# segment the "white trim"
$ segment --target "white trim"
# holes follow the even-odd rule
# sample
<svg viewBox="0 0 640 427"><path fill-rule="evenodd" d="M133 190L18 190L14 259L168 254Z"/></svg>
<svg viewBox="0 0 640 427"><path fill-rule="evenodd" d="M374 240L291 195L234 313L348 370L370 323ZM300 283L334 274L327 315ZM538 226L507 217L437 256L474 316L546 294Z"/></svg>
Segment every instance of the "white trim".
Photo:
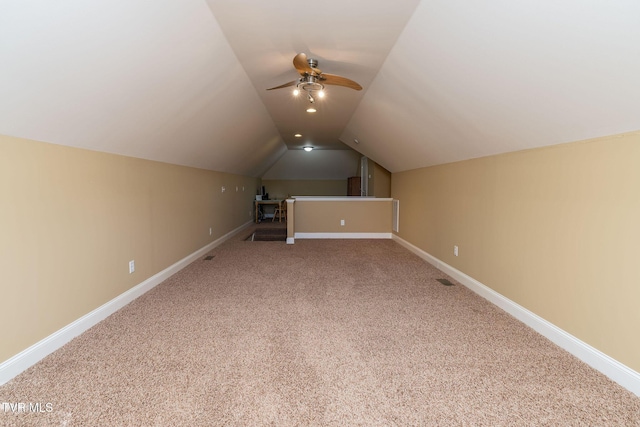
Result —
<svg viewBox="0 0 640 427"><path fill-rule="evenodd" d="M299 202L316 201L337 201L341 202L345 201L354 202L387 202L394 200L391 198L378 198L371 196L335 196L329 197L307 196L293 196L294 199Z"/></svg>
<svg viewBox="0 0 640 427"><path fill-rule="evenodd" d="M370 178L368 168L369 164L367 156L362 156L360 162L360 174L361 178L360 185L360 190L361 196L368 196L369 182Z"/></svg>
<svg viewBox="0 0 640 427"><path fill-rule="evenodd" d="M294 244L295 242L295 238L293 237L287 237L286 242L288 244Z"/></svg>
<svg viewBox="0 0 640 427"><path fill-rule="evenodd" d="M640 397L640 373L637 372L570 334L476 280L429 254L416 246L393 234L393 239L437 268L450 276L471 290L507 312L559 346L630 391Z"/></svg>
<svg viewBox="0 0 640 427"><path fill-rule="evenodd" d="M320 232L316 233L296 232L294 236L295 238L304 239L392 239L392 233L354 233L356 232L348 233L330 233Z"/></svg>
<svg viewBox="0 0 640 427"><path fill-rule="evenodd" d="M400 201L396 199L393 199L392 204L392 231L395 232L399 232L399 203Z"/></svg>
<svg viewBox="0 0 640 427"><path fill-rule="evenodd" d="M0 385L5 383L44 358L90 328L95 325L156 286L194 261L247 227L254 223L250 221L191 254L97 308L67 325L50 335L0 364Z"/></svg>

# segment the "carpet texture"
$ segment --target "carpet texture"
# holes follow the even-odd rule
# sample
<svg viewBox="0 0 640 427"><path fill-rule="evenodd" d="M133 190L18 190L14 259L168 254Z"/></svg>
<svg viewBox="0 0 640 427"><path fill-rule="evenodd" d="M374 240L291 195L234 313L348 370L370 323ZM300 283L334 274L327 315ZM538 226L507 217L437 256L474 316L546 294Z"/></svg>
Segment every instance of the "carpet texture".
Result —
<svg viewBox="0 0 640 427"><path fill-rule="evenodd" d="M51 412L0 412L0 425L146 426L419 426L498 426L505 425L640 426L640 399L390 240L296 240L295 246L279 242L248 242L245 233L213 250L214 259L197 261L0 388L0 402L49 402ZM436 281L443 277L455 284L447 287Z"/></svg>

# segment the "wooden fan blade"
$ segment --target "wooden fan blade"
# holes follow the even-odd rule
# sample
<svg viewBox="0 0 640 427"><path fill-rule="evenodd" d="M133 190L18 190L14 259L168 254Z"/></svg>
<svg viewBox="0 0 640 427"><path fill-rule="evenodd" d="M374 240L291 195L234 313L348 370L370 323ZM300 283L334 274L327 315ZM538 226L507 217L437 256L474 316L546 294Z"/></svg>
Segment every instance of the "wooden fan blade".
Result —
<svg viewBox="0 0 640 427"><path fill-rule="evenodd" d="M347 78L341 76L329 74L324 73L319 76L321 81L323 84L344 86L356 90L362 90L362 87L356 82Z"/></svg>
<svg viewBox="0 0 640 427"><path fill-rule="evenodd" d="M300 53L295 56L293 60L293 64L297 71L302 75L308 74L311 75L315 75L314 70L309 66L306 54Z"/></svg>
<svg viewBox="0 0 640 427"><path fill-rule="evenodd" d="M292 86L298 83L298 82L299 81L296 80L283 84L282 85L267 89L267 90L271 90L283 88Z"/></svg>

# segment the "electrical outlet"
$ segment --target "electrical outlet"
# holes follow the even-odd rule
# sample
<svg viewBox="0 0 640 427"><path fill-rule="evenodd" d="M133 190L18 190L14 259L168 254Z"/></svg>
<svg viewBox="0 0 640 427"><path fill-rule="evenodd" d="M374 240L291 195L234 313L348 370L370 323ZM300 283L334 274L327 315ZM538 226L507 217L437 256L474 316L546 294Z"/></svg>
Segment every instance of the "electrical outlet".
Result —
<svg viewBox="0 0 640 427"><path fill-rule="evenodd" d="M212 229L210 226L209 230L209 234L211 237L212 233Z"/></svg>
<svg viewBox="0 0 640 427"><path fill-rule="evenodd" d="M340 224L341 226L345 226L345 221L343 218L341 221L340 219Z"/></svg>
<svg viewBox="0 0 640 427"><path fill-rule="evenodd" d="M236 186L236 192L238 192L239 188L240 187Z"/></svg>
<svg viewBox="0 0 640 427"><path fill-rule="evenodd" d="M223 194L226 190L226 189L223 185L221 188L221 192L223 192Z"/></svg>
<svg viewBox="0 0 640 427"><path fill-rule="evenodd" d="M458 256L459 252L458 251L458 246L455 246L454 244L454 256Z"/></svg>
<svg viewBox="0 0 640 427"><path fill-rule="evenodd" d="M136 261L132 260L130 261L129 262L129 274L132 274L135 270L135 262Z"/></svg>

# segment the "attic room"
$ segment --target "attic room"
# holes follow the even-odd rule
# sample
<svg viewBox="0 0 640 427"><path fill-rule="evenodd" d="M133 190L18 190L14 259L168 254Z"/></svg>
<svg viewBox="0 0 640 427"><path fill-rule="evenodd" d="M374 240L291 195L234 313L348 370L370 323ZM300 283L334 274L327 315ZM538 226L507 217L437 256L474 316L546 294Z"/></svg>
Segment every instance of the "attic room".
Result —
<svg viewBox="0 0 640 427"><path fill-rule="evenodd" d="M636 267L640 246L640 3L631 0L514 2L327 0L318 8L289 0L81 1L5 0L0 5L0 284L0 425L168 424L177 425L434 425L449 422L465 425L598 424L640 425L640 270ZM345 234L322 239L300 233L293 243L240 241L256 225L255 201L263 186L277 199L306 196L386 201L384 239L356 234L367 213L346 221ZM356 176L369 186L363 197L347 197L348 178ZM293 94L303 79L323 83L324 98L313 91ZM127 356L98 358L119 347Z"/></svg>

